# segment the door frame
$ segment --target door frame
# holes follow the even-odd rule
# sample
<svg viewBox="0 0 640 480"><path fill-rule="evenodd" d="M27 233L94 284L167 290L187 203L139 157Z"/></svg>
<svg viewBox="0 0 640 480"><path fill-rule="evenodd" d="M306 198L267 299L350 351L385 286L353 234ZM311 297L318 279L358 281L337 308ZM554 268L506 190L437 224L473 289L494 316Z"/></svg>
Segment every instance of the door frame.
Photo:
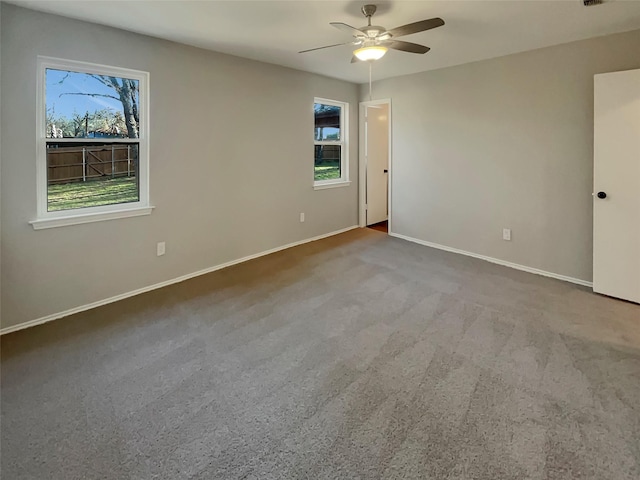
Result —
<svg viewBox="0 0 640 480"><path fill-rule="evenodd" d="M391 201L392 195L392 182L391 180L393 172L392 163L392 107L390 98L361 102L359 104L359 204L359 226L362 228L366 227L366 185L367 163L366 154L365 115L366 107L371 106L384 104L388 104L388 143L389 147L388 156L388 174L387 178L388 186L388 196L387 200L388 204L388 233L392 233L392 205Z"/></svg>

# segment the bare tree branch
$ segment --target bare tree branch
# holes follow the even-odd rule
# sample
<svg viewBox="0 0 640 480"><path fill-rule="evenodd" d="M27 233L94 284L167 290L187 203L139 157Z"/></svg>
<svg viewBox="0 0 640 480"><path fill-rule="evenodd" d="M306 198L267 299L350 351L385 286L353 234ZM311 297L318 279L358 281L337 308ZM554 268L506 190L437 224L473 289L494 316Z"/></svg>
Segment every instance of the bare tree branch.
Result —
<svg viewBox="0 0 640 480"><path fill-rule="evenodd" d="M58 82L57 83L57 84L62 85L65 80L69 77L70 73L68 71L65 76Z"/></svg>
<svg viewBox="0 0 640 480"><path fill-rule="evenodd" d="M80 93L63 93L58 96L60 97L64 95L78 95L85 96L98 97L102 97L111 98L120 101L120 98L111 95L103 94Z"/></svg>
<svg viewBox="0 0 640 480"><path fill-rule="evenodd" d="M123 86L119 84L116 77L110 76L108 78L111 84L112 84L112 88L114 88L120 94L123 87ZM127 80L123 79L123 84L125 80L126 81Z"/></svg>
<svg viewBox="0 0 640 480"><path fill-rule="evenodd" d="M106 86L110 88L112 88L113 87L111 83L106 81L104 77L105 76L94 74L89 74L91 77L97 80Z"/></svg>

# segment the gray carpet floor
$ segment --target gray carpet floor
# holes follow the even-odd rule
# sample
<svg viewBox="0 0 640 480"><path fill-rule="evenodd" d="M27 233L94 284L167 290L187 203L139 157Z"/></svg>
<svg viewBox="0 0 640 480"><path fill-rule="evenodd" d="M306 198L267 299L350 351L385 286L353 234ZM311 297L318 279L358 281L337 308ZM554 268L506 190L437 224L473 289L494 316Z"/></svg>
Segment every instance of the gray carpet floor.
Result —
<svg viewBox="0 0 640 480"><path fill-rule="evenodd" d="M640 306L592 294L588 289L406 242L369 229L360 229L308 244L97 309L2 337L1 474L5 480L36 479L607 479L640 479Z"/></svg>

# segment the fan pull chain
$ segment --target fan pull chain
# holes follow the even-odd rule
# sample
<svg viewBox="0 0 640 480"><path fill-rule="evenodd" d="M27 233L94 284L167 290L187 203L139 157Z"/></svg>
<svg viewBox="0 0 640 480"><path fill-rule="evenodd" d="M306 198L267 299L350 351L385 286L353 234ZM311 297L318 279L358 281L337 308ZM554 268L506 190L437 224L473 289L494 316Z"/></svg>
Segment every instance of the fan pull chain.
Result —
<svg viewBox="0 0 640 480"><path fill-rule="evenodd" d="M370 61L369 64L369 101L373 100L372 99L372 63L374 63Z"/></svg>

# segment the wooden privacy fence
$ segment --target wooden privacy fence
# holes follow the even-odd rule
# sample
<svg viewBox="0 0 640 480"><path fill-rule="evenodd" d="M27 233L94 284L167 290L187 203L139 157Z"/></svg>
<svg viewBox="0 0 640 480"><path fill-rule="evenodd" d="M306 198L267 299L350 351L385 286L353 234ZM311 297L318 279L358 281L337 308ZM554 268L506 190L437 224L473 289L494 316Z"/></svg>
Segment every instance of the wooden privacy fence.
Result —
<svg viewBox="0 0 640 480"><path fill-rule="evenodd" d="M323 145L315 145L315 159L316 165L325 161L333 161L340 160L341 152L341 146L337 145Z"/></svg>
<svg viewBox="0 0 640 480"><path fill-rule="evenodd" d="M53 148L47 145L48 184L84 181L100 178L112 178L126 176L135 176L137 168L137 144L110 144L108 145L91 145L60 147Z"/></svg>

